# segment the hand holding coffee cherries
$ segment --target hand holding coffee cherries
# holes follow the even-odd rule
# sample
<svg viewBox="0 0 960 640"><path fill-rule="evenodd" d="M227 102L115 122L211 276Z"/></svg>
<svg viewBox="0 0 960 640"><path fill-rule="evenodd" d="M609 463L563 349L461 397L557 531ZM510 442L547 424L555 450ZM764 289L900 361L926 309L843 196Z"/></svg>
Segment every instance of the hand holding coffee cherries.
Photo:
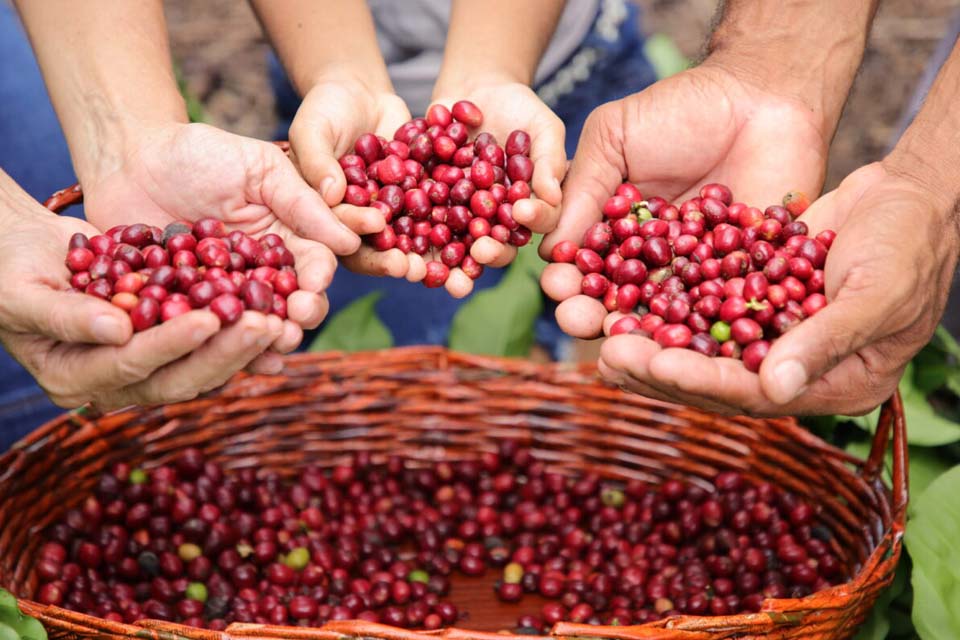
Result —
<svg viewBox="0 0 960 640"><path fill-rule="evenodd" d="M35 378L55 403L69 409L91 401L102 410L135 404L150 405L186 400L223 384L233 374L249 365L283 334L281 319L246 311L233 326L223 327L214 312L194 309L146 332L134 334L130 318L124 310L96 297L67 292L69 272L64 263L64 248L75 233L95 237L97 230L80 220L58 217L39 206L0 173L0 274L0 342Z"/></svg>
<svg viewBox="0 0 960 640"><path fill-rule="evenodd" d="M561 328L574 335L591 338L601 331L612 336L628 333L651 338L662 348L688 348L705 356L742 359L748 371L757 372L773 341L824 307L822 267L835 234L828 230L809 238L806 223L792 218L805 210L810 201L797 191L784 198L784 206L769 206L765 211L734 201L734 195L725 185L709 184L700 188L700 195L676 206L659 197L644 198L635 186L625 182L603 206L604 220L589 227L580 245L565 240L555 245L551 257L561 277L546 281L548 295L562 301L556 312ZM579 288L564 288L577 274L582 277Z"/></svg>
<svg viewBox="0 0 960 640"><path fill-rule="evenodd" d="M343 198L348 205L375 208L386 224L383 230L365 237L365 255L394 254L393 261L407 260L406 277L432 288L445 286L451 295L462 298L472 290L472 281L481 276L484 262L502 266L515 256L515 248L527 244L533 234L514 217L515 210L534 211L538 202L532 199L530 183L536 172L531 157L531 137L523 130L510 131L502 147L490 132L478 132L472 140L468 130L477 130L483 123L483 113L470 101L458 101L449 110L441 104L431 105L425 118L412 119L396 130L391 141L368 132L356 139L352 152L339 158L348 183Z"/></svg>
<svg viewBox="0 0 960 640"><path fill-rule="evenodd" d="M171 123L154 128L144 127L138 133L135 148L127 152L116 166L100 167L82 176L87 220L103 230L136 222L162 228L176 221L196 222L213 214L231 229L241 231L258 239L274 233L296 257L301 291L290 303L283 333L274 350L285 352L297 347L302 337L302 328L316 327L326 314L327 304L324 294L337 265L335 254L350 254L359 246L359 238L338 220L316 191L306 183L283 152L276 145L235 135L204 125Z"/></svg>
<svg viewBox="0 0 960 640"><path fill-rule="evenodd" d="M766 415L839 413L856 414L867 412L889 397L896 387L907 361L929 340L945 307L950 280L957 264L958 238L953 201L916 180L889 159L853 172L837 189L816 201L802 217L813 235L829 228L837 232L825 264L824 285L828 304L814 316L798 324L773 343L757 375L750 374L737 362L723 358L707 358L688 350L664 349L640 336L623 335L609 339L603 346L600 365L604 376L640 394L727 412ZM912 221L909 233L904 232L904 220Z"/></svg>

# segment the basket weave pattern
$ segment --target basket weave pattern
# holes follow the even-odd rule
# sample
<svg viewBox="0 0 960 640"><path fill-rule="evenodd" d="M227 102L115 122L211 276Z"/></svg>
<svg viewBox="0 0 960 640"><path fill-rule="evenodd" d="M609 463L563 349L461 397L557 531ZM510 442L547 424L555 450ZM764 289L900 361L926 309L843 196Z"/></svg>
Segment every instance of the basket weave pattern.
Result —
<svg viewBox="0 0 960 640"><path fill-rule="evenodd" d="M438 348L406 348L362 354L311 354L288 357L284 373L274 376L239 375L220 391L189 402L152 409L120 411L100 417L70 413L46 425L0 457L0 585L21 597L23 611L40 619L54 638L154 638L158 640L252 638L430 640L438 635L455 640L491 640L505 635L451 628L435 632L414 632L378 624L351 621L331 622L318 629L233 623L225 632L206 631L154 620L128 626L29 601L37 583L32 571L41 531L92 492L99 475L119 460L148 468L170 461L181 449L196 446L226 469L264 468L289 476L308 465L331 466L345 461L350 452L368 450L376 463L397 452L415 463L471 457L507 438L526 443L549 467L570 473L595 471L606 477L657 482L676 476L702 485L722 470L737 470L753 481L768 481L794 492L820 509L819 520L834 532L833 544L853 580L802 599L766 600L760 613L719 617L680 616L638 626L602 627L562 623L552 629L553 636L621 639L719 640L725 638L837 639L850 638L892 576L900 553L907 495L905 427L899 397L884 406L870 458L865 463L827 444L788 419L725 418L624 393L599 382L593 367L547 366L512 360L461 355ZM884 452L893 433L893 492L880 481ZM472 613L481 616L481 602Z"/></svg>

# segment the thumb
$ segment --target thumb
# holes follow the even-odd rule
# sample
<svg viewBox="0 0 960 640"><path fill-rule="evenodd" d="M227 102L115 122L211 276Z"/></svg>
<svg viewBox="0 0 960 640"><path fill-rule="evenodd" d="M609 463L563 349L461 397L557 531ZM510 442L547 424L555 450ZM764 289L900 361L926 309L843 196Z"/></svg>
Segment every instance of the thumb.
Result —
<svg viewBox="0 0 960 640"><path fill-rule="evenodd" d="M17 332L39 334L60 342L117 345L125 344L132 337L132 326L128 315L117 307L103 300L85 294L53 290L42 287L31 287L13 298L11 307L3 314L9 317L7 324L10 329Z"/></svg>
<svg viewBox="0 0 960 640"><path fill-rule="evenodd" d="M779 404L787 404L803 392L805 388L848 357L875 341L883 329L885 320L893 314L884 296L865 291L859 291L854 295L846 295L831 302L813 316L805 320L774 342L759 371L761 388L770 400Z"/></svg>
<svg viewBox="0 0 960 640"><path fill-rule="evenodd" d="M270 163L261 182L261 196L264 204L286 225L298 236L323 243L340 256L354 253L360 245L360 238L338 219L318 193L307 184L283 152L271 144Z"/></svg>
<svg viewBox="0 0 960 640"><path fill-rule="evenodd" d="M556 230L546 236L540 247L541 256L548 258L554 246L560 241L567 240L580 244L584 233L590 225L601 219L603 205L621 183L626 171L623 150L623 124L622 110L617 103L609 103L598 108L588 117L563 187L563 198L558 226Z"/></svg>
<svg viewBox="0 0 960 640"><path fill-rule="evenodd" d="M347 184L344 173L336 156L333 139L316 128L292 128L290 133L292 150L291 157L306 182L319 192L326 204L332 207L343 200Z"/></svg>
<svg viewBox="0 0 960 640"><path fill-rule="evenodd" d="M564 143L565 137L565 129L561 120L553 116L547 125L539 130L531 148L531 160L534 165L534 171L531 183L532 188L537 197L555 207L561 203L561 183L567 168L567 161Z"/></svg>

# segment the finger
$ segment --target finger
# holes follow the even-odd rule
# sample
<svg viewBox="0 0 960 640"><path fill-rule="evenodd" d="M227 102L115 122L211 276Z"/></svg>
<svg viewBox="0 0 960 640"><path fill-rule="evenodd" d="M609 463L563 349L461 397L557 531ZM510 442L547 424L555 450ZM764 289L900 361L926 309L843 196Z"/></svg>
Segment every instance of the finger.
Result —
<svg viewBox="0 0 960 640"><path fill-rule="evenodd" d="M889 298L881 292L861 291L854 295L844 295L835 300L775 341L762 364L757 381L758 390L762 384L762 394L774 403L784 405L800 395L811 382L852 354L872 342L883 333L884 322L893 315L894 310L889 308Z"/></svg>
<svg viewBox="0 0 960 640"><path fill-rule="evenodd" d="M275 215L300 237L322 242L339 255L353 254L360 245L360 238L338 219L317 192L307 184L284 153L274 146L270 145L264 152L267 157L264 174L259 183L259 200L273 211Z"/></svg>
<svg viewBox="0 0 960 640"><path fill-rule="evenodd" d="M746 369L741 361L730 358L710 358L687 349L665 349L651 355L643 365L645 372L644 381L672 397L676 401L720 413L731 414L769 413L772 407L761 392L758 377Z"/></svg>
<svg viewBox="0 0 960 640"><path fill-rule="evenodd" d="M337 215L338 219L346 225L355 233L362 235L377 233L383 230L387 224L383 214L377 209L370 207L362 207L346 204L340 204L332 208L333 212Z"/></svg>
<svg viewBox="0 0 960 640"><path fill-rule="evenodd" d="M580 294L559 303L555 313L559 326L564 332L573 337L585 339L595 338L600 335L604 318L607 314L607 310L599 300Z"/></svg>
<svg viewBox="0 0 960 640"><path fill-rule="evenodd" d="M136 334L125 345L69 350L56 368L52 367L55 382L62 378L66 383L58 386L75 388L78 382L88 389L95 390L120 388L144 380L159 368L183 357L199 347L220 329L220 322L212 312L198 310L176 317L158 326Z"/></svg>
<svg viewBox="0 0 960 640"><path fill-rule="evenodd" d="M516 201L513 205L512 214L515 220L535 232L544 234L552 232L557 226L559 219L559 207L551 205L544 200L533 198L527 198Z"/></svg>
<svg viewBox="0 0 960 640"><path fill-rule="evenodd" d="M556 230L545 237L540 249L541 256L547 258L557 242L567 240L579 243L586 229L593 223L601 219L601 211L605 202L621 183L626 173L622 144L623 124L622 110L617 103L610 103L595 110L587 120L563 187L563 200Z"/></svg>
<svg viewBox="0 0 960 640"><path fill-rule="evenodd" d="M288 320L283 322L282 329L280 334L271 346L271 350L279 354L286 354L295 350L300 344L303 338L303 329L296 323Z"/></svg>
<svg viewBox="0 0 960 640"><path fill-rule="evenodd" d="M408 263L408 268L405 278L411 282L420 282L426 277L426 262L423 257L415 253L411 253L406 256Z"/></svg>
<svg viewBox="0 0 960 640"><path fill-rule="evenodd" d="M456 268L451 270L445 285L446 289L451 296L458 299L463 298L470 294L474 287L474 281L459 268Z"/></svg>
<svg viewBox="0 0 960 640"><path fill-rule="evenodd" d="M287 315L290 320L305 329L315 329L329 313L329 302L326 294L301 290L292 293L287 299Z"/></svg>
<svg viewBox="0 0 960 640"><path fill-rule="evenodd" d="M43 335L60 342L117 345L127 343L133 332L129 316L116 306L95 297L50 289L42 286L31 286L6 297L3 313L7 318L7 327L17 332Z"/></svg>
<svg viewBox="0 0 960 640"><path fill-rule="evenodd" d="M308 291L317 292L325 291L329 287L338 266L338 261L335 255L323 244L298 237L287 230L283 234L287 248L294 254L297 273L298 288Z"/></svg>
<svg viewBox="0 0 960 640"><path fill-rule="evenodd" d="M127 387L115 395L108 396L103 403L114 406L166 404L185 401L223 385L236 373L243 369L265 350L277 339L282 331L282 321L278 318L247 310L235 324L225 328L189 356L162 368L145 380Z"/></svg>
<svg viewBox="0 0 960 640"><path fill-rule="evenodd" d="M325 203L331 207L341 202L344 196L347 184L343 170L339 163L335 147L337 135L327 118L295 118L290 130L291 150L291 158L306 182L318 192Z"/></svg>
<svg viewBox="0 0 960 640"><path fill-rule="evenodd" d="M282 372L284 364L284 360L282 356L276 353L270 351L266 351L254 359L246 368L249 373L257 375L276 375Z"/></svg>
<svg viewBox="0 0 960 640"><path fill-rule="evenodd" d="M575 264L563 263L550 263L544 267L540 280L543 291L552 299L559 302L580 294L582 290L582 282L583 276Z"/></svg>
<svg viewBox="0 0 960 640"><path fill-rule="evenodd" d="M472 245L470 250L471 256L481 264L488 265L492 267L502 267L507 265L513 261L516 256L517 248L510 245L505 245L488 236L477 239Z"/></svg>
<svg viewBox="0 0 960 640"><path fill-rule="evenodd" d="M531 159L534 164L534 171L531 182L531 187L538 197L555 207L560 205L562 195L561 190L561 185L567 166L567 160L565 148L565 129L561 120L551 113L550 124L539 130L532 142L531 151Z"/></svg>
<svg viewBox="0 0 960 640"><path fill-rule="evenodd" d="M358 251L352 255L341 258L342 264L352 271L366 275L381 276L388 276L396 278L404 277L409 269L409 261L406 255L398 249L392 249L383 252L377 251L371 247L365 245L360 247Z"/></svg>

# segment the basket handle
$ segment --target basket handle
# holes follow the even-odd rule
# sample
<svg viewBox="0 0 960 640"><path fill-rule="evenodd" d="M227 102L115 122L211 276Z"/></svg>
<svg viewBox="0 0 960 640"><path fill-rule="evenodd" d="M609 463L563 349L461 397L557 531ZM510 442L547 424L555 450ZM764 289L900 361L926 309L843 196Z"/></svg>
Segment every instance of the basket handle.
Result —
<svg viewBox="0 0 960 640"><path fill-rule="evenodd" d="M69 206L83 202L83 193L80 184L75 184L70 187L57 191L44 202L43 206L55 213L60 213ZM275 141L272 143L280 147L285 153L289 152L290 144L288 141Z"/></svg>
<svg viewBox="0 0 960 640"><path fill-rule="evenodd" d="M874 481L878 479L883 471L885 454L892 430L892 501L894 521L900 520L898 516L907 508L909 481L908 477L909 459L905 421L902 400L898 390L882 406L870 453L863 469L863 475L867 480Z"/></svg>

